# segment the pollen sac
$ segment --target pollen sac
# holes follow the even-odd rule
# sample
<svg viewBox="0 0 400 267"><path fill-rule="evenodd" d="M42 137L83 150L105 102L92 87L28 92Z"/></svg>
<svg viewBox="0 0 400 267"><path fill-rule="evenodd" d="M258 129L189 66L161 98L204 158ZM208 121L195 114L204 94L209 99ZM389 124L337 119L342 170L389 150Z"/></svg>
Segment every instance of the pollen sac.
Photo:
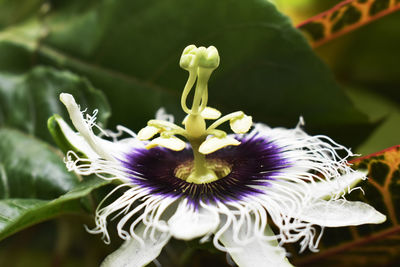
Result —
<svg viewBox="0 0 400 267"><path fill-rule="evenodd" d="M249 131L249 130L252 125L252 117L250 116L244 115L243 117L239 118L231 119L230 122L230 126L234 133L241 134L243 134Z"/></svg>
<svg viewBox="0 0 400 267"><path fill-rule="evenodd" d="M206 107L200 114L203 118L209 120L213 120L217 119L221 116L221 112L216 109L210 107ZM189 115L187 115L182 122L183 125L185 125Z"/></svg>
<svg viewBox="0 0 400 267"><path fill-rule="evenodd" d="M142 128L137 135L138 139L142 141L151 139L153 136L160 132L160 129L156 127L152 126L147 126L143 128Z"/></svg>
<svg viewBox="0 0 400 267"><path fill-rule="evenodd" d="M177 151L181 151L182 150L186 147L186 143L180 139L176 137L172 136L173 137L164 138L166 137L158 137L152 140L146 147L148 149L155 148L153 147L159 146L167 148L171 150Z"/></svg>
<svg viewBox="0 0 400 267"><path fill-rule="evenodd" d="M240 144L240 142L232 137L226 136L221 138L215 137L211 137L209 138L201 144L199 148L199 152L203 154L209 154L214 152L224 147L232 145L236 146Z"/></svg>
<svg viewBox="0 0 400 267"><path fill-rule="evenodd" d="M217 119L221 116L221 112L216 109L209 107L205 107L205 109L201 112L201 116L205 119L213 120Z"/></svg>

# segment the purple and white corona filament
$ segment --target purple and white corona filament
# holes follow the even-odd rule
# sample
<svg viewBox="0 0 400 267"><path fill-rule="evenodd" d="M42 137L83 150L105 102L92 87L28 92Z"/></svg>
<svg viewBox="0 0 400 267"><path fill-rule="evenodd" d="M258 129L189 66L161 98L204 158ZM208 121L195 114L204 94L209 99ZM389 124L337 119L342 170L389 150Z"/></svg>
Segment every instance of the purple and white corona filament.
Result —
<svg viewBox="0 0 400 267"><path fill-rule="evenodd" d="M306 247L316 252L321 231L317 231L318 227L334 227L384 222L386 218L372 207L362 202L349 202L343 197L359 181L365 178L365 174L351 169L346 160L353 153L325 136L309 136L302 129L302 120L295 129L272 128L260 123L252 124L252 118L239 111L222 117L219 111L207 106L208 92L207 83L212 71L219 66L219 55L214 47L204 48L191 45L184 50L179 65L190 73L182 95L181 107L188 114L182 123L184 128L174 124L171 116L162 112L137 134L121 126L118 132L128 134L129 138L119 139L117 134L102 130L102 136L107 135L107 140L93 133L94 118L90 116L85 117L71 95L61 94L60 98L67 108L78 134L74 132L60 117L56 119L68 141L75 148L67 153L66 162L68 169L82 175L96 174L103 179L119 180L120 184L108 195L121 194L120 187L126 190L114 201L106 205L101 202L96 213L96 227L88 231L102 234L105 241L110 242L107 227L108 220L118 218L117 230L120 237L127 240L121 248L106 258L103 266L142 266L154 260L171 237L187 240L199 238L203 241L212 240L216 248L228 252L239 266L291 266L280 244L299 241L303 251ZM216 128L227 121L235 134L228 134ZM191 109L187 108L186 99L196 82ZM280 232L273 233L269 225L274 224ZM215 120L208 127L205 120Z"/></svg>

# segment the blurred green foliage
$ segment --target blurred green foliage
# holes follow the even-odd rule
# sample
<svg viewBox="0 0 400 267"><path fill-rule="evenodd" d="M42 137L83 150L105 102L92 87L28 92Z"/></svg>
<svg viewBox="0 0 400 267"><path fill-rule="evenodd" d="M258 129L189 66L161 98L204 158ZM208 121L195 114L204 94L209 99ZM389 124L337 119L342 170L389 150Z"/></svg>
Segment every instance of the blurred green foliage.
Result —
<svg viewBox="0 0 400 267"><path fill-rule="evenodd" d="M400 59L400 54L398 48L400 41L400 37L398 33L400 18L400 13L398 12L389 15L360 29L318 48L316 51L321 58L327 62L351 99L360 110L367 114L371 122L377 122L381 125L373 131L369 138L363 141L362 145L357 148L357 152L364 154L368 154L395 145L399 144L400 122L400 69L399 65Z"/></svg>

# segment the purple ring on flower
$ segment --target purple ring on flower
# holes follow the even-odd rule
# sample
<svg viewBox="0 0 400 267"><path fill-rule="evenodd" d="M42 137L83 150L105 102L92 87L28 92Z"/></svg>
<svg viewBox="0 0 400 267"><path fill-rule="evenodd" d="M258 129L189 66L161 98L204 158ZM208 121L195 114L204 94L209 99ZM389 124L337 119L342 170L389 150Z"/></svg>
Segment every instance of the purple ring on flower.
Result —
<svg viewBox="0 0 400 267"><path fill-rule="evenodd" d="M290 160L282 158L279 146L261 136L254 136L243 138L235 137L242 143L237 146L228 146L208 155L207 160L219 163L228 169L228 174L216 181L201 184L189 183L182 179L176 176L177 169L187 166L189 169L193 159L192 150L189 146L185 150L177 152L158 147L149 150L142 148L138 149L134 148L126 154L126 159L122 160L123 165L129 174L133 184L149 189L149 194L158 194L167 197L178 198L183 197L188 199L190 204L198 207L200 199L206 203L219 201L226 202L240 200L249 195L263 194L264 191L256 188L260 186L271 186L270 181L279 177L279 172L285 168L290 167Z"/></svg>

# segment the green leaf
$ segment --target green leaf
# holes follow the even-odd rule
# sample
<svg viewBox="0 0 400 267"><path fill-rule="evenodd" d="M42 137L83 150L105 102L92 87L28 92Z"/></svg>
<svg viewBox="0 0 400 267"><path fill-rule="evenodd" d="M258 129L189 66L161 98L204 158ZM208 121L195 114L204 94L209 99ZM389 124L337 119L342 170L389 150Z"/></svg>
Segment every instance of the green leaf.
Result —
<svg viewBox="0 0 400 267"><path fill-rule="evenodd" d="M368 203L387 216L387 220L385 223L376 225L364 225L356 227L336 228L326 228L320 247L321 249L319 253L307 255L296 259L295 264L305 266L387 266L400 260L400 245L398 241L400 235L400 145L372 154L352 161L354 168L368 170L368 175L369 179L364 181L359 184L364 191L358 190L353 191L347 199L352 200L359 200Z"/></svg>
<svg viewBox="0 0 400 267"><path fill-rule="evenodd" d="M3 33L0 37L0 52L14 50L18 62L22 62L21 53L34 54L37 62L70 69L87 77L106 93L114 110L113 125L122 124L136 130L141 129L162 105L182 119L179 104L179 97L187 75L178 65L180 55L184 47L192 43L199 45L214 45L220 50L221 63L210 83L210 105L228 112L242 110L252 115L255 120L274 125L294 127L300 115L304 116L311 131L330 134L341 140L346 138L354 144L361 141L367 130L359 132L360 127L368 128L367 119L355 109L336 83L326 66L317 58L302 35L291 24L290 20L278 12L274 6L267 1L203 0L187 4L186 0L157 1L153 0L119 1L114 0L99 3L76 1L54 5L42 24L31 22ZM24 65L20 64L13 69L20 72ZM45 28L47 35L38 34ZM40 39L40 45L34 45ZM7 67L2 63L0 68ZM343 135L344 127L347 134Z"/></svg>
<svg viewBox="0 0 400 267"><path fill-rule="evenodd" d="M373 152L382 150L382 149L396 145L399 143L400 124L400 105L391 99L384 96L374 91L357 88L346 88L346 92L359 109L369 116L370 121L374 123L379 123L379 126L374 129L371 134L356 150L356 152L362 155L367 155Z"/></svg>
<svg viewBox="0 0 400 267"><path fill-rule="evenodd" d="M0 131L0 172L1 177L0 198L26 198L49 199L55 198L73 188L79 181L76 175L67 171L61 155L54 149L45 143L15 130L2 128Z"/></svg>
<svg viewBox="0 0 400 267"><path fill-rule="evenodd" d="M17 198L0 200L0 240L1 240L14 233L32 225L67 213L80 212L82 209L79 199L86 196L93 190L109 183L109 181L102 180L93 176L78 184L69 192L53 200L28 199L23 199Z"/></svg>
<svg viewBox="0 0 400 267"><path fill-rule="evenodd" d="M98 178L85 179L83 182L79 182L78 177L73 173L67 171L61 155L55 150L47 144L32 137L15 130L2 128L0 132L0 232L0 239L4 238L17 231L34 224L54 217L65 213L81 211L81 206L78 199L87 195L94 189L109 183Z"/></svg>
<svg viewBox="0 0 400 267"><path fill-rule="evenodd" d="M358 85L367 88L371 91L393 101L400 102L400 95L398 92L400 80L400 70L398 62L400 62L400 54L398 48L398 44L400 41L400 36L398 33L398 27L400 20L400 12L396 12L379 20L365 26L349 35L339 38L333 42L318 48L318 53L328 62L338 78L344 83L351 85ZM377 1L372 1L369 3L380 3ZM383 4L389 1L382 1ZM396 6L400 6L398 2Z"/></svg>
<svg viewBox="0 0 400 267"><path fill-rule="evenodd" d="M100 124L104 123L110 114L108 104L103 94L94 88L87 80L67 71L60 71L50 67L38 66L27 71L14 73L6 71L0 72L0 192L1 203L0 216L0 238L3 238L17 231L35 223L72 211L81 211L81 206L78 199L86 195L93 189L106 184L106 183L98 179L80 184L78 178L75 174L68 172L62 159L62 154L54 148L43 142L33 137L33 135L47 141L53 141L47 129L47 119L55 113L62 114L67 120L68 114L65 108L59 100L59 93L64 92L74 94L78 101L87 108L90 114L99 107L100 113L97 120ZM77 186L79 190L72 191L67 197L59 197Z"/></svg>
<svg viewBox="0 0 400 267"><path fill-rule="evenodd" d="M2 0L0 3L0 28L2 28L22 21L33 14L38 11L40 7L43 2L42 0L20 0L16 1L12 0Z"/></svg>
<svg viewBox="0 0 400 267"><path fill-rule="evenodd" d="M47 119L55 113L62 115L67 120L68 114L65 108L59 99L60 92L67 92L72 94L76 97L78 102L91 114L94 109L99 109L98 121L103 124L110 115L109 107L104 95L99 91L94 89L92 85L85 79L67 71L59 71L50 67L43 67L39 66L34 68L28 72L23 74L13 74L0 72L0 126L16 128L47 141L53 141L47 129Z"/></svg>
<svg viewBox="0 0 400 267"><path fill-rule="evenodd" d="M349 80L356 82L373 85L379 93L385 93L399 101L400 99L396 85L400 82L400 71L398 65L400 58L397 45L400 41L400 37L398 33L398 27L400 20L400 11L393 14L362 28L353 34L345 38L336 45L342 46L336 55L335 65L333 66L339 75L344 76ZM347 60L339 60L344 57Z"/></svg>

